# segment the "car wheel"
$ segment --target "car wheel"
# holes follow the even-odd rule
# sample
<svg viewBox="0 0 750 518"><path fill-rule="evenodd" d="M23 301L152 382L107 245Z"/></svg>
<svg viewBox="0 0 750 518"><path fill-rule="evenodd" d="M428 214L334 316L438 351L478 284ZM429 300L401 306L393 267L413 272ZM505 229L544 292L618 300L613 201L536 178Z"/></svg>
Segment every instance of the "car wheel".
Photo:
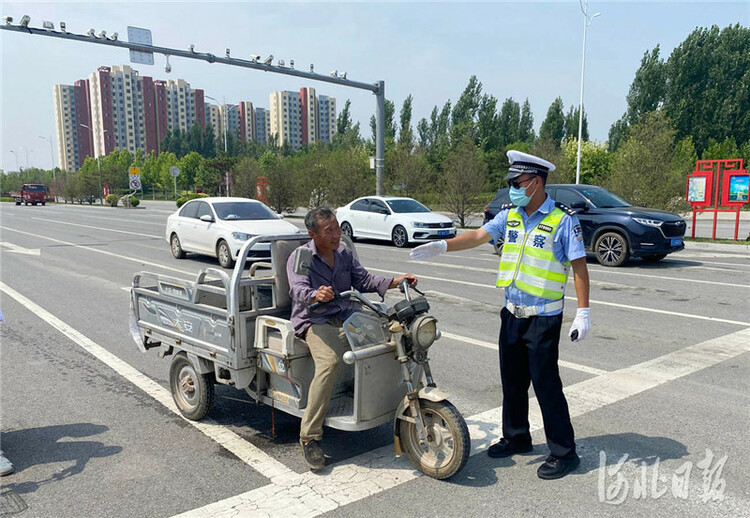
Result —
<svg viewBox="0 0 750 518"><path fill-rule="evenodd" d="M499 238L492 244L494 252L497 256L502 256L502 252L504 243L504 239L503 238Z"/></svg>
<svg viewBox="0 0 750 518"><path fill-rule="evenodd" d="M403 226L397 225L392 232L392 241L395 246L401 248L405 248L408 244L408 236L407 232Z"/></svg>
<svg viewBox="0 0 750 518"><path fill-rule="evenodd" d="M642 257L643 261L651 263L654 263L659 261L663 259L668 255L666 254L653 254L655 255L644 256Z"/></svg>
<svg viewBox="0 0 750 518"><path fill-rule="evenodd" d="M351 225L347 222L343 222L341 225L341 230L342 234L348 237L353 241L355 239Z"/></svg>
<svg viewBox="0 0 750 518"><path fill-rule="evenodd" d="M177 259L182 259L185 257L185 253L181 246L180 241L176 233L172 233L170 240L170 245L173 257Z"/></svg>
<svg viewBox="0 0 750 518"><path fill-rule="evenodd" d="M219 264L224 268L232 268L235 262L232 256L231 250L229 246L225 240L220 240L217 246L217 256Z"/></svg>
<svg viewBox="0 0 750 518"><path fill-rule="evenodd" d="M614 267L618 267L624 264L629 258L630 254L627 241L623 235L617 232L606 232L597 238L594 249L597 261L603 266Z"/></svg>

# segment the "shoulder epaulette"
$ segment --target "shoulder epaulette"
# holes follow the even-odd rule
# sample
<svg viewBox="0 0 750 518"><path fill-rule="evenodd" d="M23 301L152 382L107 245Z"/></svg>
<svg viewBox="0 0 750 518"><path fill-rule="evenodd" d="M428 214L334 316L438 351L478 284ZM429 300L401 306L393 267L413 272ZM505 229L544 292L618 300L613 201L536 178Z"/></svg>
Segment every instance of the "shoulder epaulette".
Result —
<svg viewBox="0 0 750 518"><path fill-rule="evenodd" d="M569 215L573 216L577 214L577 211L559 202L555 202L555 206L563 211Z"/></svg>
<svg viewBox="0 0 750 518"><path fill-rule="evenodd" d="M499 211L510 209L516 207L516 205L512 203L506 203L508 204L504 204L499 207Z"/></svg>

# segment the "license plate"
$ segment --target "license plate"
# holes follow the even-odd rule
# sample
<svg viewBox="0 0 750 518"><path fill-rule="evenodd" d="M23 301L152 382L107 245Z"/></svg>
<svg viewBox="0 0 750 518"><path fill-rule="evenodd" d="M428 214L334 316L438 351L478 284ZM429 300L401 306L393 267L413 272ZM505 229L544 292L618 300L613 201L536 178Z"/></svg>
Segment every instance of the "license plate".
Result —
<svg viewBox="0 0 750 518"><path fill-rule="evenodd" d="M448 230L438 230L438 236L446 236L450 234L450 231Z"/></svg>
<svg viewBox="0 0 750 518"><path fill-rule="evenodd" d="M679 246L682 244L682 238L672 238L671 241L671 245L672 247Z"/></svg>

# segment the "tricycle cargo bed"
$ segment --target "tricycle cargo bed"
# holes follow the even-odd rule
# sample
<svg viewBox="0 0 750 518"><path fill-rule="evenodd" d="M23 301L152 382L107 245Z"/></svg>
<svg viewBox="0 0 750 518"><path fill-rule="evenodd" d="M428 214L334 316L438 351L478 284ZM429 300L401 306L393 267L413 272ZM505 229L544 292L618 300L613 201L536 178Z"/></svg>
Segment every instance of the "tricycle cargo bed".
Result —
<svg viewBox="0 0 750 518"><path fill-rule="evenodd" d="M257 237L248 241L242 251L231 278L225 271L213 268L202 269L193 281L147 272L140 272L135 276L131 291L131 331L142 352L157 347L160 356L173 354L174 350L187 352L202 360L215 371L218 382L231 383L242 389L250 383L246 373L237 377L235 371L255 368L257 353L254 347L257 317L266 315L287 320L292 312L285 263L295 249L310 240L304 234L280 236ZM246 270L246 253L257 242L271 242L271 261L251 263Z"/></svg>

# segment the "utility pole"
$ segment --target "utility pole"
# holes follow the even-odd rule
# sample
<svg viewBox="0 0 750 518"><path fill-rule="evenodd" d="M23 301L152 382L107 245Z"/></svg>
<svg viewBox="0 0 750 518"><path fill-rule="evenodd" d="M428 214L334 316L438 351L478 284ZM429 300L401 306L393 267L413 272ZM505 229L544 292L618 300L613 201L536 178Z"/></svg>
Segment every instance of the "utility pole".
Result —
<svg viewBox="0 0 750 518"><path fill-rule="evenodd" d="M118 40L117 33L107 36L102 32L97 36L93 28L86 34L77 34L67 31L56 31L52 22L44 22L47 28L41 29L29 26L30 19L26 16L22 24L14 24L11 18L0 29L30 35L50 37L128 49L135 52L150 55L153 61L153 54L163 54L168 60L170 56L202 60L212 64L217 63L292 76L370 91L376 96L376 155L377 195L383 194L384 166L384 98L385 86L384 81L369 83L354 81L346 78L346 73L332 71L328 76L316 73L312 64L309 72L294 68L291 60L288 66L281 60L273 66L273 54L261 61L261 56L253 56L249 59L230 58L229 48L226 52L226 58L205 52L197 52L193 45L184 50ZM167 66L172 69L167 60ZM150 30L148 36L150 42Z"/></svg>
<svg viewBox="0 0 750 518"><path fill-rule="evenodd" d="M590 17L588 15L588 0L585 0L585 6L583 0L579 0L579 3L584 16L583 31L583 49L582 56L581 79L579 106L579 126L578 131L577 154L576 179L576 184L580 184L580 173L581 155L582 135L583 105L584 81L585 60L586 42L586 32L587 26L601 13L597 13Z"/></svg>

